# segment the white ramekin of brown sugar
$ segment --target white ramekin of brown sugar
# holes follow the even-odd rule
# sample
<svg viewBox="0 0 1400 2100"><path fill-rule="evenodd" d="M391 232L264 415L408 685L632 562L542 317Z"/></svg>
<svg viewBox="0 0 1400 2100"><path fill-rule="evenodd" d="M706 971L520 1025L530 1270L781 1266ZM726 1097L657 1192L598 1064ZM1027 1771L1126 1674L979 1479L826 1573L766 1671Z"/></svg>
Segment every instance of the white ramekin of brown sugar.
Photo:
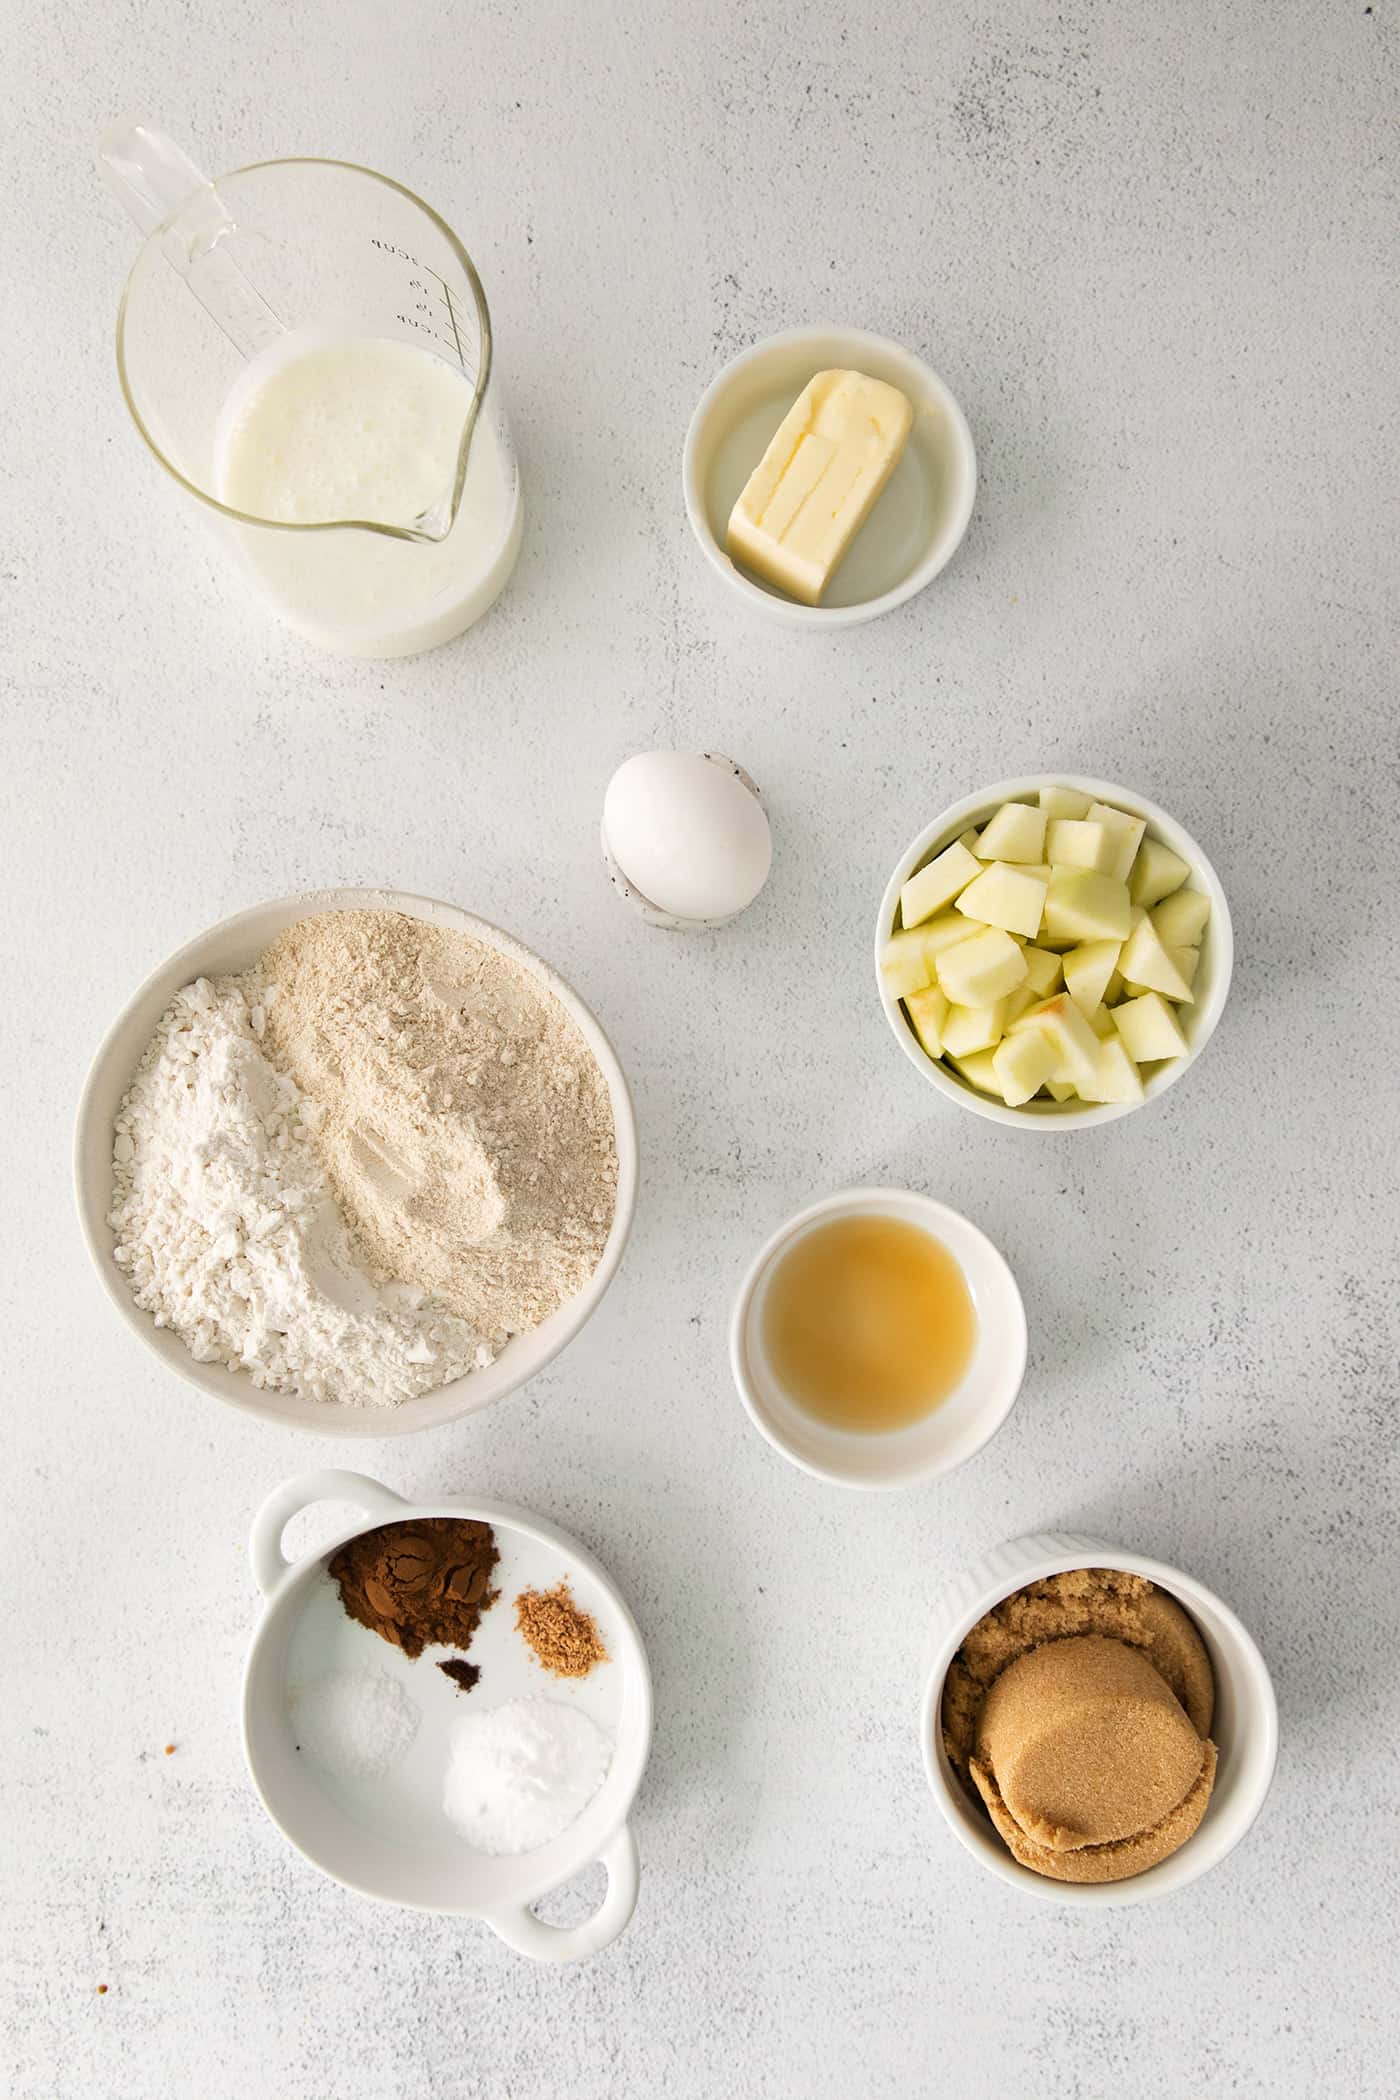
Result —
<svg viewBox="0 0 1400 2100"><path fill-rule="evenodd" d="M919 1724L923 1761L934 1799L955 1837L990 1871L1027 1894L1065 1905L1096 1908L1145 1902L1177 1891L1220 1863L1244 1837L1262 1808L1272 1780L1278 1749L1277 1706L1269 1672L1255 1641L1228 1606L1195 1578L1165 1564L1094 1538L1066 1533L1039 1533L1007 1542L982 1558L945 1589L936 1604L926 1648ZM978 1800L965 1787L945 1752L942 1721L943 1693L950 1666L967 1636L985 1614L1023 1588L1057 1574L1102 1567L1144 1577L1184 1609L1205 1645L1215 1679L1215 1706L1210 1732L1219 1756L1210 1800L1199 1826L1177 1851L1129 1879L1082 1883L1054 1880L1016 1861Z"/></svg>

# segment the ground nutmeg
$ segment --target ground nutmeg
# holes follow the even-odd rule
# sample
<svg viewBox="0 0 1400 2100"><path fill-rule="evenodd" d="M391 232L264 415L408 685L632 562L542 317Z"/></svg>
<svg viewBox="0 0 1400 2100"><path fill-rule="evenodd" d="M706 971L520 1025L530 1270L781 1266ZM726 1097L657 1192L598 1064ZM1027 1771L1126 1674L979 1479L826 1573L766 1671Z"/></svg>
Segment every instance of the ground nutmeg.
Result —
<svg viewBox="0 0 1400 2100"><path fill-rule="evenodd" d="M545 1670L560 1678L580 1678L586 1676L597 1663L609 1659L593 1618L575 1603L566 1577L550 1591L525 1590L516 1599L516 1626Z"/></svg>

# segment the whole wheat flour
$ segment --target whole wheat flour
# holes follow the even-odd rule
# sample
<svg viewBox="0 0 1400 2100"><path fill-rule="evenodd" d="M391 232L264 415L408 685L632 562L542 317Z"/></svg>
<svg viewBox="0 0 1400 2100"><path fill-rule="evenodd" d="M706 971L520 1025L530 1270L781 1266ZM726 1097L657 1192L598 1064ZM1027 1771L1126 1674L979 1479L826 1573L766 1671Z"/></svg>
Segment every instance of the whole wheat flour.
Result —
<svg viewBox="0 0 1400 2100"><path fill-rule="evenodd" d="M571 1016L523 959L457 932L389 911L319 914L296 923L266 952L262 966L280 992L266 1019L269 1048L322 1113L314 1141L342 1210L377 1280L397 1279L429 1292L497 1347L551 1315L588 1281L604 1249L614 1212L617 1171L611 1103L604 1076Z"/></svg>

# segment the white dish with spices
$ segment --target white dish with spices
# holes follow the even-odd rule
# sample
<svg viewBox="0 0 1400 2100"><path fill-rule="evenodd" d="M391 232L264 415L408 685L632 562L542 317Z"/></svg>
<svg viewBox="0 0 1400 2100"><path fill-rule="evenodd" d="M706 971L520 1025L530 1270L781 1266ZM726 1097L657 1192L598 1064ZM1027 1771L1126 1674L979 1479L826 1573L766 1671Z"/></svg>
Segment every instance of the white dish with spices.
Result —
<svg viewBox="0 0 1400 2100"><path fill-rule="evenodd" d="M455 906L394 891L344 889L290 896L236 915L188 944L136 992L97 1053L80 1106L74 1151L79 1217L101 1281L127 1324L179 1375L244 1411L323 1433L379 1436L439 1425L505 1396L550 1361L595 1310L619 1263L635 1205L638 1147L626 1078L596 1019L556 973L505 933ZM474 1203L488 1229L502 1196L488 1173L475 1175L468 1109L474 1077L463 1057L428 1066L410 1029L401 1100L372 1085L391 1067L397 1021L390 999L329 1095L307 1094L262 1053L283 1025L303 1078L322 1055L325 1033L311 999L323 984L328 1016L343 1033L358 1017L334 973L342 931L354 924L420 936L425 957L454 942L492 984L531 1009L524 1037L504 1025L490 1075L495 1122L511 1119L510 1083L530 1028L568 1049L560 1065L569 1100L588 1082L594 1137L614 1162L584 1261L575 1235L572 1270L535 1317L513 1320L494 1305L475 1326L438 1295L438 1276L403 1272L395 1235L437 1257L463 1236ZM310 994L262 1012L249 973L324 922L335 938L297 964ZM517 1192L548 1217L547 1129L516 1113L512 1131ZM239 1327L182 1323L183 1291L257 1313ZM256 1197L276 1180L267 1210L275 1250L290 1243L300 1296L285 1308L286 1263L265 1259ZM334 1138L361 1208L350 1230L325 1152ZM201 1101L179 1083L178 1051L198 1043ZM338 1384L356 1348L360 1397L397 1404L351 1404ZM357 1255L367 1235L376 1240L374 1289L367 1289ZM450 1015L456 993L425 974L421 981ZM296 1322L310 1290L319 1323L308 1336ZM373 1385L380 1337L388 1349L383 1390ZM166 1276L159 1258L177 1240Z"/></svg>
<svg viewBox="0 0 1400 2100"><path fill-rule="evenodd" d="M366 1475L334 1469L295 1477L274 1490L254 1519L250 1540L252 1572L266 1603L246 1661L243 1692L244 1749L254 1786L272 1821L312 1865L359 1894L416 1909L480 1918L517 1951L540 1960L573 1961L600 1951L624 1930L636 1905L639 1857L628 1819L651 1745L652 1697L648 1663L637 1626L611 1578L579 1544L544 1520L512 1508L452 1497L411 1504ZM491 1526L499 1559L490 1576L498 1598L485 1609L467 1650L480 1679L464 1693L440 1669L448 1647L431 1645L413 1659L347 1614L327 1566L343 1546L379 1526L463 1518ZM444 1809L444 1790L463 1731L522 1710L554 1715L602 1747L603 1776L590 1775L585 1804L546 1842L511 1852L491 1852L469 1841ZM516 1628L513 1599L523 1590L562 1581L596 1628L605 1656L581 1678L562 1679L547 1672ZM597 1861L607 1869L607 1892L594 1914L573 1926L551 1926L532 1907ZM282 1553L282 1533L299 1513L322 1501L353 1505L354 1514L318 1547L293 1561ZM304 1725L328 1679L337 1688L339 1710L311 1734Z"/></svg>

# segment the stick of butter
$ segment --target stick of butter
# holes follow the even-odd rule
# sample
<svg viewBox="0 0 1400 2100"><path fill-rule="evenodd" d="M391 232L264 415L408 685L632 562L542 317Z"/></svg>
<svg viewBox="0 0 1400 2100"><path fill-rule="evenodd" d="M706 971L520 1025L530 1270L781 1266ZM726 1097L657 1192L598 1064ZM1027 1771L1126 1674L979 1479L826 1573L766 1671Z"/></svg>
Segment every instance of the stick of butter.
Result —
<svg viewBox="0 0 1400 2100"><path fill-rule="evenodd" d="M817 372L788 412L734 507L727 531L728 553L765 581L804 604L815 605L888 480L903 449L913 420L910 400L896 387L849 369Z"/></svg>

